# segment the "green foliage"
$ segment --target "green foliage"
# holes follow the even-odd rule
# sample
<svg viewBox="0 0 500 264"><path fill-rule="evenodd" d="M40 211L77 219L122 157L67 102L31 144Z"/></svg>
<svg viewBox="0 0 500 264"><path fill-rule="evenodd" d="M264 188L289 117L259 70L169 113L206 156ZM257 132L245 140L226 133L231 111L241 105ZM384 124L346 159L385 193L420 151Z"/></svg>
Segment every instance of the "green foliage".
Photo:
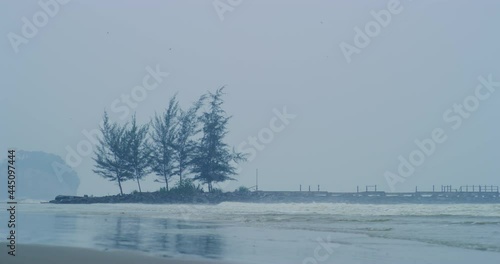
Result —
<svg viewBox="0 0 500 264"><path fill-rule="evenodd" d="M236 192L245 193L249 193L250 191L250 189L244 186L240 186L239 188L234 191Z"/></svg>
<svg viewBox="0 0 500 264"><path fill-rule="evenodd" d="M213 184L230 180L235 180L232 176L237 175L236 168L232 163L246 160L243 154L237 153L228 146L224 141L228 131L227 126L230 118L222 107L224 102L222 98L224 94L223 88L218 89L215 93L208 93L209 103L209 108L199 117L203 127L203 135L197 149L196 155L193 159L193 173L196 175L194 179L208 185L209 192L213 191Z"/></svg>
<svg viewBox="0 0 500 264"><path fill-rule="evenodd" d="M222 189L216 188L212 188L211 191L211 193L216 194L223 194L223 193Z"/></svg>
<svg viewBox="0 0 500 264"><path fill-rule="evenodd" d="M151 161L151 170L159 177L157 181L165 183L165 187L168 192L169 187L168 183L170 179L175 173L176 168L175 159L175 145L178 122L178 113L179 109L178 102L175 96L170 99L168 107L163 114L156 114L152 122L152 131L151 135L152 143L153 157Z"/></svg>
<svg viewBox="0 0 500 264"><path fill-rule="evenodd" d="M142 192L140 182L145 176L151 172L150 168L151 162L151 154L152 152L149 146L148 137L148 132L149 128L147 125L143 126L137 125L136 120L136 115L134 114L131 121L131 127L125 131L125 138L128 149L126 157L127 164L128 170L135 180L137 181L139 192Z"/></svg>
<svg viewBox="0 0 500 264"><path fill-rule="evenodd" d="M99 140L99 143L95 152L95 157L93 158L96 163L94 171L97 174L111 181L116 181L120 189L120 194L123 195L122 182L132 178L129 168L128 170L127 154L129 150L126 137L127 125L121 126L119 124L110 122L107 113L104 111L103 124L100 129L102 136Z"/></svg>
<svg viewBox="0 0 500 264"><path fill-rule="evenodd" d="M203 188L199 185L195 185L192 179L182 179L184 180L178 182L170 191L172 193L186 195L190 195L203 192Z"/></svg>
<svg viewBox="0 0 500 264"><path fill-rule="evenodd" d="M120 189L120 194L123 196L122 183L127 180L137 180L138 189L141 193L140 181L150 173L154 173L158 178L155 182L161 182L165 184L159 191L165 193L169 192L169 182L174 175L178 175L180 180L172 190L172 193L183 194L193 194L203 192L203 188L199 185L195 185L194 180L208 185L208 192L222 193L222 191L213 187L217 183L235 179L232 177L237 174L235 162L246 161L245 155L234 151L225 141L228 130L227 126L231 116L227 115L223 107L223 87L213 93L209 92L198 99L191 107L184 112L179 106L175 95L171 98L165 111L155 115L148 126L137 125L135 114L132 118L131 123L123 125L110 121L105 111L101 130L102 136L95 152L95 167L94 172L111 181L115 181ZM240 187L238 192L249 192L248 188ZM194 179L185 179L185 175L192 175Z"/></svg>
<svg viewBox="0 0 500 264"><path fill-rule="evenodd" d="M178 175L180 180L182 181L185 174L190 173L193 166L193 159L197 148L198 142L194 139L201 131L198 120L198 111L203 105L206 96L203 95L186 111L179 109L178 126L175 141L176 160L177 168L175 174Z"/></svg>

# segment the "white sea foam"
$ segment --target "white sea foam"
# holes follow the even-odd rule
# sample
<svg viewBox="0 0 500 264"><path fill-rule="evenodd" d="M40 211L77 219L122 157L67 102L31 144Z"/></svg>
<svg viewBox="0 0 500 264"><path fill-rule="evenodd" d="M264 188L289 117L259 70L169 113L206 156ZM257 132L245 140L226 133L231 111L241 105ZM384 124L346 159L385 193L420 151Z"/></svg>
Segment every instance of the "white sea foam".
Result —
<svg viewBox="0 0 500 264"><path fill-rule="evenodd" d="M384 205L326 203L294 204L267 204L245 203L224 203L217 205L202 205L180 204L172 205L168 204L162 205L138 204L103 204L81 205L67 205L39 204L39 201L27 200L22 202L25 210L35 212L39 211L46 212L72 213L105 215L112 214L118 214L134 216L158 218L184 218L189 217L190 220L221 220L230 218L259 216L292 217L310 217L315 219L327 216L338 216L355 217L364 216L369 217L382 216L424 216L428 217L467 216L500 217L500 204L472 204L426 205L406 204Z"/></svg>

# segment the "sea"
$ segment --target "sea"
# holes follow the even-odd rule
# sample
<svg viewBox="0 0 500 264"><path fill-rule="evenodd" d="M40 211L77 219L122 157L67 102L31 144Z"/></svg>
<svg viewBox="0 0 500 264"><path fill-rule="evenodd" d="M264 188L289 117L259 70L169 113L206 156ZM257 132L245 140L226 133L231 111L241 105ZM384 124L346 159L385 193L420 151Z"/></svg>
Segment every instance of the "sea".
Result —
<svg viewBox="0 0 500 264"><path fill-rule="evenodd" d="M73 205L49 204L26 199L16 206L16 241L21 255L23 244L34 244L88 248L103 251L130 251L167 258L201 261L209 260L233 263L306 264L337 263L500 263L500 204L383 204L295 203L271 204L249 203L224 203L216 205L191 205L109 204ZM0 217L0 237L7 242L8 226L7 204L3 202Z"/></svg>

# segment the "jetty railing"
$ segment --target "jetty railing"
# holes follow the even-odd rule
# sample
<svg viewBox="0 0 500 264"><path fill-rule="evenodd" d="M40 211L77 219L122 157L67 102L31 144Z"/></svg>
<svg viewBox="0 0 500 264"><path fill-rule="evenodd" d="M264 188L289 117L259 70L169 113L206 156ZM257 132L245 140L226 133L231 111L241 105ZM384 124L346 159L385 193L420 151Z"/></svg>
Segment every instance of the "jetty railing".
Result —
<svg viewBox="0 0 500 264"><path fill-rule="evenodd" d="M473 186L465 185L467 186L462 186L457 190L460 192L482 192L491 193L491 192L495 193L499 193L499 186L495 186L489 185L491 186L483 185L484 186L478 185L471 185Z"/></svg>

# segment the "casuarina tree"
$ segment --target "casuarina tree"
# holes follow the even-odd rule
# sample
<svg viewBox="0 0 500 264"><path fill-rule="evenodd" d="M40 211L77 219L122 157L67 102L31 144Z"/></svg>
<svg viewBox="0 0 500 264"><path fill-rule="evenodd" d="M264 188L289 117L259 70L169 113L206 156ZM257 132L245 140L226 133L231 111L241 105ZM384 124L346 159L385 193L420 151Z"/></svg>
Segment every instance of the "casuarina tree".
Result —
<svg viewBox="0 0 500 264"><path fill-rule="evenodd" d="M120 190L120 194L123 195L122 183L127 180L131 179L132 176L130 172L127 168L127 154L129 150L126 138L126 133L127 125L122 126L116 123L111 123L106 112L104 112L103 123L100 129L102 136L99 140L95 154L94 161L96 162L94 172L111 181L115 181L118 185Z"/></svg>
<svg viewBox="0 0 500 264"><path fill-rule="evenodd" d="M197 147L197 141L195 137L202 131L199 126L198 113L199 109L202 107L206 96L202 96L199 100L194 103L187 111L180 109L179 119L177 133L175 140L176 159L177 167L176 173L179 177L181 183L186 173L189 173L192 168L194 155Z"/></svg>
<svg viewBox="0 0 500 264"><path fill-rule="evenodd" d="M213 183L223 182L229 180L234 180L233 176L237 174L236 169L233 162L245 161L247 159L240 153L236 153L224 140L228 132L227 124L230 118L222 108L223 102L224 86L214 93L208 92L208 108L200 117L203 135L197 147L196 154L193 160L193 172L195 175L194 179L206 184L210 193L214 190Z"/></svg>
<svg viewBox="0 0 500 264"><path fill-rule="evenodd" d="M170 99L167 109L163 114L156 114L152 122L152 130L151 134L152 146L151 170L160 178L156 181L164 182L168 192L169 187L168 183L171 177L175 175L176 169L175 154L176 156L175 146L178 123L178 114L179 108L176 96L175 96Z"/></svg>
<svg viewBox="0 0 500 264"><path fill-rule="evenodd" d="M126 130L125 135L126 143L128 146L129 150L126 156L127 163L127 167L130 173L137 182L139 191L142 193L140 182L146 175L150 173L152 154L151 156L152 150L148 141L148 125L141 126L137 125L135 113L132 117L131 125L129 129Z"/></svg>

